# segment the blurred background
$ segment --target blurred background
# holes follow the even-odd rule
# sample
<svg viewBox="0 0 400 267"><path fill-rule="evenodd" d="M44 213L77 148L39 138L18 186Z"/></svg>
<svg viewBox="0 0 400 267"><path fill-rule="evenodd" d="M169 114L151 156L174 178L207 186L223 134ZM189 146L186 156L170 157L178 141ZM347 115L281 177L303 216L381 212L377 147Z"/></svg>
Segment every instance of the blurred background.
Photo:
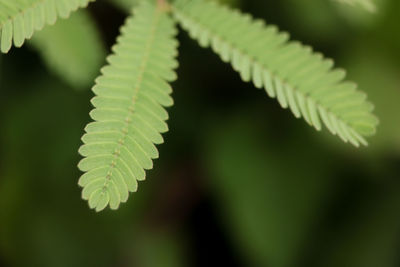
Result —
<svg viewBox="0 0 400 267"><path fill-rule="evenodd" d="M349 79L356 81L375 105L381 123L368 148L355 149L325 131L318 133L301 120L296 120L288 110L282 110L276 100L269 99L264 92L242 82L229 65L223 63L211 51L202 49L184 33L180 33L179 80L173 84L175 104L170 110L169 131L165 136L166 143L160 146L160 157L137 192L117 212L107 210L98 214L88 208L87 202L80 199L81 191L77 184L80 173L76 166L80 159L77 152L84 127L89 120L91 88L127 14L126 5L130 0L100 0L90 5L89 9L75 13L70 20L59 20L56 25L36 34L31 42L0 57L0 266L83 267L137 266L141 267L222 266L311 267L400 267L400 0L377 0L377 12L373 13L329 0L222 0L291 33L292 38L310 45L336 61L336 66L347 69Z"/></svg>

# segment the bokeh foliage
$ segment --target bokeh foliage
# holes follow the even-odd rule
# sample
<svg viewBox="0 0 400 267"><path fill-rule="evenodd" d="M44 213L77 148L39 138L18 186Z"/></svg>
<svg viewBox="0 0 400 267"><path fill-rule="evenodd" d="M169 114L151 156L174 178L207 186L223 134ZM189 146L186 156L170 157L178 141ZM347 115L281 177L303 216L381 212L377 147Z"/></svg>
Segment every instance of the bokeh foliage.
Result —
<svg viewBox="0 0 400 267"><path fill-rule="evenodd" d="M351 79L356 81L376 105L376 112L381 121L376 137L371 138L369 147L356 150L325 134L316 133L301 122L293 119L289 111L282 111L276 102L269 99L261 92L246 84L211 52L201 49L185 34L181 34L179 81L173 84L175 105L170 111L170 131L165 137L166 143L160 147L160 158L139 192L117 212L93 213L80 198L80 190L76 184L80 174L75 167L80 158L77 154L83 127L89 120L90 82L74 83L46 60L33 44L12 51L0 59L0 266L145 266L270 266L274 267L305 266L399 267L400 215L400 74L399 0L377 0L377 12L372 13L328 0L227 1L291 33L294 38L309 44L336 60L338 66L346 68ZM89 49L90 64L104 60L104 47L110 47L126 14L110 1L99 1L89 7L95 38L84 45L99 39L98 48ZM73 64L92 75L97 73L75 54L83 51L71 46L64 51ZM75 23L61 20L52 27L72 27L60 23ZM81 37L70 44L79 45Z"/></svg>

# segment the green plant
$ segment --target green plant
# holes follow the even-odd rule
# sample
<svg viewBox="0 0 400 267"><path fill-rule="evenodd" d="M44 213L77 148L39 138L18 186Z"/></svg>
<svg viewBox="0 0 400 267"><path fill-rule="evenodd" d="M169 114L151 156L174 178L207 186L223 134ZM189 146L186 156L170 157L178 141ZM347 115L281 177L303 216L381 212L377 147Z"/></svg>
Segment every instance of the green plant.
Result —
<svg viewBox="0 0 400 267"><path fill-rule="evenodd" d="M356 83L345 81L345 71L333 68L333 61L324 58L322 54L313 52L312 48L295 41L289 41L289 34L278 31L277 27L265 24L262 20L255 20L250 16L208 0L143 0L136 6L135 1L120 1L123 5L135 4L134 12L128 18L107 61L108 65L102 68L93 90L96 96L91 101L94 107L90 114L93 121L86 126L80 153L84 157L78 166L84 173L78 183L83 187L82 197L88 201L90 207L100 211L109 205L111 209L117 209L120 204L127 201L129 193L137 191L138 181L145 180L145 170L153 168L153 160L159 156L155 145L163 143L162 133L169 131L166 122L168 114L164 108L173 105L171 84L177 77L175 70L178 66L177 58L176 22L203 47L209 47L238 72L243 81L253 83L255 87L264 89L269 96L277 99L283 108L289 108L296 118L302 118L319 132L324 125L333 135L337 135L345 142L349 142L355 146L367 145L366 137L375 134L378 119L372 114L373 105L366 100L366 95L357 89ZM69 13L88 4L89 0L20 0L14 1L0 0L1 52L7 52L11 47L12 41L17 48L33 35L34 30L39 30L46 24L53 24L58 17L67 18Z"/></svg>

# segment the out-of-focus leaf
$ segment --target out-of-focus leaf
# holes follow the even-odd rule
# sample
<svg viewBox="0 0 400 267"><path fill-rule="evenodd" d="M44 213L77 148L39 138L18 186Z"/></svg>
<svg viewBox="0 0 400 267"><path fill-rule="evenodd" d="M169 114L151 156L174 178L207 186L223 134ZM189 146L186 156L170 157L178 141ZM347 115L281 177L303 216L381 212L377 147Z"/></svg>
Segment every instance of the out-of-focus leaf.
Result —
<svg viewBox="0 0 400 267"><path fill-rule="evenodd" d="M330 1L324 0L309 0L305 1L291 0L286 0L277 2L284 14L284 18L276 17L277 22L276 23L284 29L289 31L291 35L296 37L298 39L316 44L326 44L334 41L344 33L343 22L339 20L336 12L331 6ZM266 13L266 20L275 13L266 5L263 9L259 9L259 12ZM318 46L313 48L318 50ZM292 19L284 19L289 17Z"/></svg>
<svg viewBox="0 0 400 267"><path fill-rule="evenodd" d="M60 20L55 25L47 27L43 30L35 34L30 42L38 51L49 68L66 81L73 86L79 88L88 86L92 84L94 79L99 72L100 68L103 63L105 56L105 50L97 28L87 11L82 10L72 14L68 20Z"/></svg>
<svg viewBox="0 0 400 267"><path fill-rule="evenodd" d="M330 175L325 175L323 168L326 164L312 147L305 147L300 143L293 144L295 138L287 140L286 144L274 142L274 137L267 134L268 131L261 128L255 128L250 117L240 117L224 121L210 136L210 141L207 147L209 152L205 156L209 165L211 180L210 184L220 205L221 218L225 223L239 251L243 253L250 261L250 266L269 266L276 267L293 266L301 253L305 241L312 230L313 225L325 203L326 192L331 181Z"/></svg>
<svg viewBox="0 0 400 267"><path fill-rule="evenodd" d="M376 10L376 6L373 0L335 0L335 1L346 4L354 6L360 6L364 8L364 9L369 11L370 12L375 12Z"/></svg>
<svg viewBox="0 0 400 267"><path fill-rule="evenodd" d="M374 6L373 10L372 8L366 9L373 12L365 12L365 8L349 7L348 5L344 5L335 3L334 7L340 16L340 19L345 20L350 26L355 27L361 29L366 29L374 27L381 20L384 15L388 0L375 0L373 6ZM359 5L361 4L354 3L353 5ZM348 0L341 0L346 1ZM351 0L354 2L356 1Z"/></svg>
<svg viewBox="0 0 400 267"><path fill-rule="evenodd" d="M132 8L133 7L138 4L140 0L109 0L112 2L117 6L122 9L126 11L127 12L129 12Z"/></svg>

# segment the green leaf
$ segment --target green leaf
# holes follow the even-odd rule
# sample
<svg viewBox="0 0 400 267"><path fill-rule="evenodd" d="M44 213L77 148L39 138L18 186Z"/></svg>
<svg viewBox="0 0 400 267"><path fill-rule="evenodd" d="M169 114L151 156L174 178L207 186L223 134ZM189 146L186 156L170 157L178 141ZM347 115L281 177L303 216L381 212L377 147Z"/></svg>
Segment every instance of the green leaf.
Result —
<svg viewBox="0 0 400 267"><path fill-rule="evenodd" d="M269 266L276 267L299 266L299 252L308 247L307 241L315 230L315 222L320 220L321 210L324 210L330 199L333 177L329 175L329 161L324 160L323 152L316 147L310 147L309 143L293 138L287 141L277 140L273 132L277 130L269 127L273 125L261 126L254 122L260 116L257 109L254 111L248 106L243 109L238 109L237 114L230 117L216 118L214 127L207 129L207 134L205 152L203 157L209 172L209 185L216 203L216 211L227 235L237 251L246 261L243 266ZM295 135L307 138L301 131L291 131L290 137ZM293 151L294 147L301 152L301 156ZM310 162L314 163L312 167L304 167L309 166Z"/></svg>
<svg viewBox="0 0 400 267"><path fill-rule="evenodd" d="M339 69L333 69L333 61L325 59L321 54L313 52L311 48L303 45L298 42L290 41L288 34L279 32L275 26L266 26L262 20L255 20L250 16L220 5L210 1L198 0L177 0L173 8L175 16L184 29L204 47L211 47L223 60L232 64L234 70L240 73L242 80L247 81L252 80L256 87L264 87L269 96L277 99L283 108L290 108L296 117L302 116L307 123L320 130L323 123L334 135L338 135L344 142L349 142L356 146L368 144L364 137L375 134L378 120L372 113L373 105L366 100L366 95L362 92L357 90L356 84L344 80L345 72Z"/></svg>
<svg viewBox="0 0 400 267"><path fill-rule="evenodd" d="M135 16L130 16L122 28L116 44L112 49L114 54L106 58L109 64L101 69L102 75L96 79L96 85L92 88L96 95L92 100L95 109L91 111L90 116L95 122L89 123L86 128L86 133L82 139L84 143L79 150L80 154L85 157L79 164L79 168L86 173L79 179L79 185L83 187L82 197L89 201L90 207L99 211L109 205L111 209L117 209L121 202L126 202L128 198L128 192L135 192L137 188L137 181L145 180L145 170L153 168L152 160L159 156L154 144L164 143L161 134L167 131L168 127L165 122L168 118L168 114L162 106L171 106L173 101L169 94L173 91L168 83L177 79L174 70L178 65L176 60L178 44L174 37L177 32L174 22L167 13L163 6L157 6L148 2L143 2L135 11Z"/></svg>
<svg viewBox="0 0 400 267"><path fill-rule="evenodd" d="M30 39L35 29L36 30L41 30L45 24L54 24L58 17L67 18L71 12L76 10L80 7L86 7L88 3L95 0L11 0L0 0L0 24L1 52L6 53L10 50L13 42L16 47L21 47L26 39Z"/></svg>
<svg viewBox="0 0 400 267"><path fill-rule="evenodd" d="M360 6L367 10L371 12L376 12L376 6L373 0L335 0L335 1L350 5L355 6Z"/></svg>
<svg viewBox="0 0 400 267"><path fill-rule="evenodd" d="M73 86L79 88L87 86L93 81L99 70L105 56L105 52L100 35L89 14L84 10L72 14L68 20L61 20L53 26L47 27L43 30L39 32L32 38L31 43L38 51L49 68L59 75L63 79Z"/></svg>

